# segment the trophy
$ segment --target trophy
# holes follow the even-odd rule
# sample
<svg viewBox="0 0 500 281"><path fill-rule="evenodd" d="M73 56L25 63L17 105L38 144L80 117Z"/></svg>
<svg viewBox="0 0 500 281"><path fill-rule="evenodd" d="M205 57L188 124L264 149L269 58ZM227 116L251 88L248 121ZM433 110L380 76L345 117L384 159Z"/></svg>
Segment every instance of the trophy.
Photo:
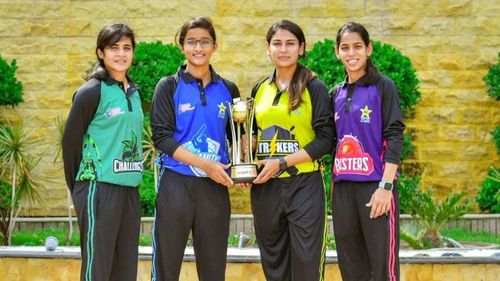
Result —
<svg viewBox="0 0 500 281"><path fill-rule="evenodd" d="M229 109L230 121L233 144L232 147L232 165L230 169L230 176L234 183L251 183L257 176L257 164L252 163L253 159L251 146L252 144L252 132L253 120L255 111L253 98L247 98L246 102L239 98L233 99L233 105L228 107ZM241 127L243 126L246 134L247 142L249 149L245 156L244 162L242 164L241 153ZM235 127L235 122L236 124L236 130Z"/></svg>

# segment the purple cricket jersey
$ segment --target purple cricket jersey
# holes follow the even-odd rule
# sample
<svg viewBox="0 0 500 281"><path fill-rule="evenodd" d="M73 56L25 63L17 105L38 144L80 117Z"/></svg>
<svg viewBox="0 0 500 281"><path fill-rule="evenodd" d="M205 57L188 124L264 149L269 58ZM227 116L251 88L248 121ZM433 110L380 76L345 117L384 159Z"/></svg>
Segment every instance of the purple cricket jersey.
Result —
<svg viewBox="0 0 500 281"><path fill-rule="evenodd" d="M346 82L339 90L334 99L334 116L338 138L336 146L336 153L333 165L334 182L343 180L360 182L373 181L378 181L382 179L384 162L383 149L384 140L383 135L382 102L380 95L375 84L369 85L354 84L349 86ZM348 87L355 87L349 103L348 99Z"/></svg>

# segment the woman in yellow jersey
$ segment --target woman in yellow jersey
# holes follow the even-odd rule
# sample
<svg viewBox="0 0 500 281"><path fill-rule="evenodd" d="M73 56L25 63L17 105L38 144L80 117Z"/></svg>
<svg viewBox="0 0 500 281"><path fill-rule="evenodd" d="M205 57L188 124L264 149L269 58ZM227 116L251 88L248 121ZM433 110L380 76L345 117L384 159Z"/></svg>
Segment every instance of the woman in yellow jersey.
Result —
<svg viewBox="0 0 500 281"><path fill-rule="evenodd" d="M255 99L256 145L256 155L260 165L258 177L254 181L251 190L251 199L255 230L260 251L262 264L267 281L306 281L323 280L325 252L326 216L325 189L320 169L322 156L332 151L334 130L331 104L326 87L310 69L298 63L298 58L304 55L306 44L304 33L298 25L288 20L281 20L270 27L267 33L267 52L276 69L270 76L257 84L252 90L252 95Z"/></svg>

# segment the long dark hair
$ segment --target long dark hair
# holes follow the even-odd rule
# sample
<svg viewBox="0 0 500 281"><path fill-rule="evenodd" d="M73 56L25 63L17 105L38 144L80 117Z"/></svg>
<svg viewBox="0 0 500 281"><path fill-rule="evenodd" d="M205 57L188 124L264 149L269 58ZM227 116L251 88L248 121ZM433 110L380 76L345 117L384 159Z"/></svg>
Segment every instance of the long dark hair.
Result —
<svg viewBox="0 0 500 281"><path fill-rule="evenodd" d="M289 112L293 111L299 107L303 101L302 94L307 87L307 84L316 77L316 74L312 72L309 68L297 62L297 67L290 82L288 89L289 101ZM304 33L302 29L295 23L285 19L283 19L272 25L269 29L266 36L266 40L269 46L272 38L279 29L287 30L295 36L299 40L299 45L303 44L304 48L304 53L306 48L306 42ZM300 57L306 56L303 53Z"/></svg>
<svg viewBox="0 0 500 281"><path fill-rule="evenodd" d="M190 29L197 28L202 28L207 30L211 36L214 43L216 42L216 35L214 27L212 22L210 18L201 16L199 17L192 18L185 23L184 24L175 35L175 40L179 46L179 47L183 45L184 43L185 37L187 33Z"/></svg>
<svg viewBox="0 0 500 281"><path fill-rule="evenodd" d="M353 22L348 22L342 26L338 31L336 37L336 48L338 51L342 35L347 32L359 34L363 41L366 47L371 43L370 39L369 34L365 27L359 23ZM367 82L371 84L375 83L381 75L381 74L377 67L373 63L370 57L367 57L367 60L365 68L366 74Z"/></svg>
<svg viewBox="0 0 500 281"><path fill-rule="evenodd" d="M132 44L132 48L135 49L136 42L135 41L135 36L133 31L130 27L125 24L121 23L115 23L106 26L102 28L97 37L95 53L97 58L97 62L92 71L86 78L86 81L94 77L102 77L106 72L105 64L103 59L98 56L98 50L104 53L104 49L108 46L110 46L120 41L123 36L130 39Z"/></svg>

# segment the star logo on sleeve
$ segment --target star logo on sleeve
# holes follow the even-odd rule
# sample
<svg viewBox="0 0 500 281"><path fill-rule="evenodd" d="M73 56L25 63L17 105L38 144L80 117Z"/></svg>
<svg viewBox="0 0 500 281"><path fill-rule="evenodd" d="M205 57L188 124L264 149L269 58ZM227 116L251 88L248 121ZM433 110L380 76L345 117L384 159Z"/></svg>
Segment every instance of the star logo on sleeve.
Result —
<svg viewBox="0 0 500 281"><path fill-rule="evenodd" d="M226 115L226 105L222 102L217 106L219 107L219 111L218 116L220 118L224 118Z"/></svg>
<svg viewBox="0 0 500 281"><path fill-rule="evenodd" d="M361 109L360 108L361 113L361 117L360 122L365 123L370 123L370 113L373 111L369 109L367 105L365 105L365 107Z"/></svg>

